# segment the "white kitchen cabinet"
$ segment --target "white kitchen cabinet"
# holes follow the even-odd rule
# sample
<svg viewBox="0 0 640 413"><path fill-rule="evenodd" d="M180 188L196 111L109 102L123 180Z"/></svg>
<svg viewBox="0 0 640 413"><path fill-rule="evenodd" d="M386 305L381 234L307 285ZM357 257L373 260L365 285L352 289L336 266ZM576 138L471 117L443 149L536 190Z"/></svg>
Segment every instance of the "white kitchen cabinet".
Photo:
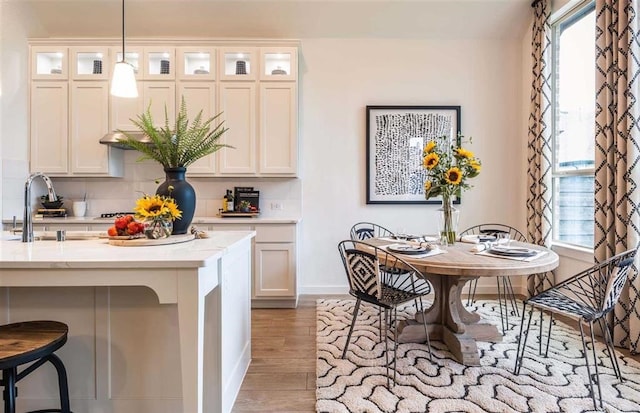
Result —
<svg viewBox="0 0 640 413"><path fill-rule="evenodd" d="M250 224L244 225L236 224L221 224L209 225L208 229L216 231L239 231L254 230L256 235L253 241L252 296L252 308L296 308L298 296L297 291L297 224Z"/></svg>
<svg viewBox="0 0 640 413"><path fill-rule="evenodd" d="M177 74L178 79L183 80L203 81L204 80L215 80L216 76L216 55L217 51L216 48L203 46L191 46L187 47L180 47L176 48Z"/></svg>
<svg viewBox="0 0 640 413"><path fill-rule="evenodd" d="M256 235L254 249L253 286L252 303L254 307L295 307L297 303L297 289L296 276L297 272L296 255L296 224L267 224L255 226Z"/></svg>
<svg viewBox="0 0 640 413"><path fill-rule="evenodd" d="M262 47L260 50L260 80L273 81L296 81L298 76L297 65L297 49L290 47Z"/></svg>
<svg viewBox="0 0 640 413"><path fill-rule="evenodd" d="M126 45L125 52L125 61L134 67L134 71L137 80L175 80L176 76L175 53L175 47L169 46L158 46L134 44L135 45ZM111 55L116 57L113 64L122 60L122 51L121 46L113 46L111 49Z"/></svg>
<svg viewBox="0 0 640 413"><path fill-rule="evenodd" d="M202 121L206 120L214 116L218 113L216 103L216 83L210 82L179 82L178 87L178 95L177 104L179 108L183 96L187 107L187 115L192 123L197 114L202 110ZM188 176L209 175L216 173L216 160L217 154L213 153L196 161L188 167ZM211 125L212 130L221 119L217 119L215 124Z"/></svg>
<svg viewBox="0 0 640 413"><path fill-rule="evenodd" d="M260 155L259 166L259 174L264 175L296 175L298 153L297 140L297 88L295 82L285 82L279 83L274 82L270 83L261 83L260 88L260 104L259 111L260 115L259 146Z"/></svg>
<svg viewBox="0 0 640 413"><path fill-rule="evenodd" d="M220 175L255 175L257 171L256 164L256 150L257 146L256 127L256 86L254 82L221 82L220 87L220 109L225 126L230 129L222 137L221 142L233 146L234 148L223 148L218 152L219 168Z"/></svg>
<svg viewBox="0 0 640 413"><path fill-rule="evenodd" d="M226 81L255 81L257 78L258 68L257 49L253 47L239 47L224 47L220 49L219 79Z"/></svg>
<svg viewBox="0 0 640 413"><path fill-rule="evenodd" d="M197 110L203 109L203 119L222 113L220 119L229 130L222 137L221 142L231 145L189 166L189 176L215 177L298 177L298 65L297 48L290 42L267 41L227 42L222 40L196 41L174 39L161 42L154 40L134 40L126 47L126 61L132 65L136 74L139 97L131 99L109 96L107 105L108 129L105 133L119 131L140 132L133 122L150 107L156 128L165 126L165 107L172 125L184 94L191 119ZM72 148L82 136L95 135L103 128L104 115L103 92L88 84L82 90L72 89L72 85L87 82L101 81L107 84L114 64L122 59L121 45L101 40L67 39L31 40L32 150L32 171L41 170L56 176L122 176L101 160L96 163L98 149L91 149L84 161L75 155ZM121 150L105 146L108 163L121 161ZM67 117L62 117L60 104L65 100L58 81L67 81ZM53 107L56 112L40 113L37 109ZM91 104L82 106L72 103L82 98ZM89 94L100 100L90 103ZM36 82L52 83L45 86ZM52 116L60 117L53 122Z"/></svg>
<svg viewBox="0 0 640 413"><path fill-rule="evenodd" d="M132 120L137 120L139 115L146 112L150 105L151 113L156 127L165 127L165 105L170 121L170 126L172 126L175 119L176 109L175 82L171 81L138 81L137 84L139 95L137 98L126 98L110 96L111 102L111 130L114 131L120 130L125 131L139 131L138 127L133 124Z"/></svg>
<svg viewBox="0 0 640 413"><path fill-rule="evenodd" d="M104 47L92 46L76 46L70 48L71 79L76 80L108 80L110 73L112 64L109 54L109 48L105 46Z"/></svg>
<svg viewBox="0 0 640 413"><path fill-rule="evenodd" d="M292 297L296 294L294 290L295 286L294 278L295 276L295 245L292 243L256 243L254 258L255 262L254 269L254 295L256 298L271 297Z"/></svg>
<svg viewBox="0 0 640 413"><path fill-rule="evenodd" d="M30 172L42 172L50 174L67 174L69 170L68 157L68 81L34 81L31 86L30 103Z"/></svg>
<svg viewBox="0 0 640 413"><path fill-rule="evenodd" d="M61 45L50 45L46 46L31 46L31 79L42 80L64 80L68 79L68 48Z"/></svg>
<svg viewBox="0 0 640 413"><path fill-rule="evenodd" d="M105 81L75 81L71 83L70 114L70 148L71 171L72 175L99 176L123 176L123 150L98 143L100 138L109 132L109 118L108 114L109 92L109 84Z"/></svg>

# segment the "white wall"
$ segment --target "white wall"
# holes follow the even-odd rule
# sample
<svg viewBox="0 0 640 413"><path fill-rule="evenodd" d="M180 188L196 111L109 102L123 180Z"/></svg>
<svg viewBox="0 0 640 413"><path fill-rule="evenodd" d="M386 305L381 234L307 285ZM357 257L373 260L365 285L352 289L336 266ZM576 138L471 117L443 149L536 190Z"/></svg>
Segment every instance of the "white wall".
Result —
<svg viewBox="0 0 640 413"><path fill-rule="evenodd" d="M483 162L482 174L473 181L474 188L464 193L461 207L461 228L484 222L499 221L525 229L526 164L522 163L526 131L521 128L521 86L523 73L520 42L491 40L307 39L302 43L301 132L301 163L304 169L302 244L300 251L302 292L346 292L346 279L336 250L337 242L348 237L349 228L357 221L375 221L393 230L404 228L417 233L436 233L435 205L365 205L365 106L370 105L461 105L462 133L473 138L472 149Z"/></svg>

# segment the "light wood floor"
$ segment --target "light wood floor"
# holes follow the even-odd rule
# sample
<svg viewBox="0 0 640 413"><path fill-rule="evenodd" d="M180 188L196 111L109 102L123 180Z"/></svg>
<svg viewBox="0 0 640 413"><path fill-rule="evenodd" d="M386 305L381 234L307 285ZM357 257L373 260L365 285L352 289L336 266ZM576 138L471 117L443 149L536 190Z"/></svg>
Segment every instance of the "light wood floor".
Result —
<svg viewBox="0 0 640 413"><path fill-rule="evenodd" d="M232 411L233 413L250 412L269 412L292 413L315 412L316 342L316 296L300 296L297 309L252 309L252 361Z"/></svg>
<svg viewBox="0 0 640 413"><path fill-rule="evenodd" d="M315 342L316 320L316 299L320 296L301 296L297 309L252 309L252 361L237 398L232 413L253 412L306 413L315 412L315 383L316 347ZM332 296L323 298L351 298L347 296ZM629 352L622 349L616 350L628 356ZM632 356L636 360L640 361L640 356Z"/></svg>

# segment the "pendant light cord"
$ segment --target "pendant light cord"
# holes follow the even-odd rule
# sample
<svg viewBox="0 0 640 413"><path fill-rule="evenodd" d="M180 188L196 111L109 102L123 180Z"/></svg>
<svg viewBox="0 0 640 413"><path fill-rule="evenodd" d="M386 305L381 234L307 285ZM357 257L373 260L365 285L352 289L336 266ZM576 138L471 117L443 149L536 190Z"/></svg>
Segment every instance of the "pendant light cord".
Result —
<svg viewBox="0 0 640 413"><path fill-rule="evenodd" d="M126 62L125 45L125 9L124 0L122 0L122 62Z"/></svg>

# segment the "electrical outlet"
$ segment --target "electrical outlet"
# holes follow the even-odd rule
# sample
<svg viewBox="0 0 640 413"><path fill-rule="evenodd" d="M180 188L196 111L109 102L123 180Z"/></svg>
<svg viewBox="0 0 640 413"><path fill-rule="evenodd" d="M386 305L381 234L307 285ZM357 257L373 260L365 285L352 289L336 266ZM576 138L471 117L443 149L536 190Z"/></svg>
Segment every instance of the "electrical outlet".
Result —
<svg viewBox="0 0 640 413"><path fill-rule="evenodd" d="M271 209L274 210L278 211L282 211L284 208L283 204L280 202L271 202Z"/></svg>

